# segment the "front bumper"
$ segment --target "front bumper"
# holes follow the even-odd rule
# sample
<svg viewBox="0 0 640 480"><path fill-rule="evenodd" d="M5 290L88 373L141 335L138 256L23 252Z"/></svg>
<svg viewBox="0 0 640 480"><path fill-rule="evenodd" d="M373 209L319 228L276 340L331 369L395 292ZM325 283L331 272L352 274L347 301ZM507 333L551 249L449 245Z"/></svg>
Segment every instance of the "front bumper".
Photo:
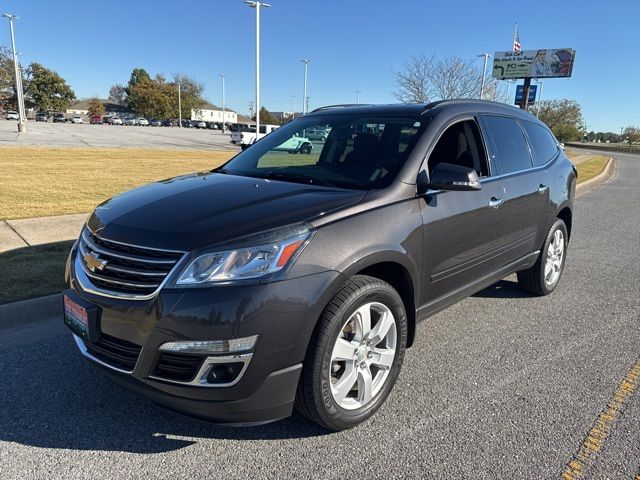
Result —
<svg viewBox="0 0 640 480"><path fill-rule="evenodd" d="M105 297L83 290L71 265L69 285L83 299L99 306L101 310L99 329L101 333L142 347L132 369L121 369L88 353L84 341L76 337L76 342L85 359L97 367L118 383L166 407L189 415L225 423L263 423L284 418L291 414L302 363L316 322L341 280L339 273L330 271L304 277L265 284L203 288L165 289L153 298L145 301ZM236 383L215 388L154 378L153 374L159 360L159 346L166 342L188 340L221 340L252 336L258 334L259 338L249 362Z"/></svg>

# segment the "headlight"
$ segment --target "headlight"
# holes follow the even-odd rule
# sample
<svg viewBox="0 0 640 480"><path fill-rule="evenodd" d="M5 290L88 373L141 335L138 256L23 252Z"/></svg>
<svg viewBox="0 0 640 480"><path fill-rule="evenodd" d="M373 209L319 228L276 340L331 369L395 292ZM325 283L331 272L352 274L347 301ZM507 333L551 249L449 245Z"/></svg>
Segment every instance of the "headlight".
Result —
<svg viewBox="0 0 640 480"><path fill-rule="evenodd" d="M204 253L194 258L182 272L176 283L177 286L184 286L223 283L241 280L254 279L266 276L279 271L286 267L299 251L309 237L311 232L308 228L304 231L273 241L254 246L250 246L227 250Z"/></svg>

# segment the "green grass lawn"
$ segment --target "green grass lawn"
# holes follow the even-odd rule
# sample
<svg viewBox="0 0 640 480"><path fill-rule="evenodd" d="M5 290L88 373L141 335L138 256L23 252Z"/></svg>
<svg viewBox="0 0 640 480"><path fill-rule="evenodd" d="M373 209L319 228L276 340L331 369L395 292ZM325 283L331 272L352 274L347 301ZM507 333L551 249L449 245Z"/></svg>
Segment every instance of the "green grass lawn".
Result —
<svg viewBox="0 0 640 480"><path fill-rule="evenodd" d="M594 177L603 171L610 157L602 156L596 156L592 158L578 165L577 164L578 174L578 183L581 183Z"/></svg>
<svg viewBox="0 0 640 480"><path fill-rule="evenodd" d="M37 246L27 247L0 253L0 304L46 295L59 292L65 288L64 281L64 272L66 260L74 241L67 241Z"/></svg>

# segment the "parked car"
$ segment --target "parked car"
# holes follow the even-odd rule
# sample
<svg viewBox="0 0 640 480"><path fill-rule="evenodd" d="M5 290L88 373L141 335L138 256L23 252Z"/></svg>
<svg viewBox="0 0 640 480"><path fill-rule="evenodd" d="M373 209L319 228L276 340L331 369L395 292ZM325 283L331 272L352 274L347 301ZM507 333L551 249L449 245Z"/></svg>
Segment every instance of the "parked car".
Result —
<svg viewBox="0 0 640 480"><path fill-rule="evenodd" d="M102 123L106 124L110 124L113 117L112 115L105 115L102 119Z"/></svg>
<svg viewBox="0 0 640 480"><path fill-rule="evenodd" d="M162 126L167 127L174 127L175 125L174 121L170 120L165 120L162 122Z"/></svg>
<svg viewBox="0 0 640 480"><path fill-rule="evenodd" d="M111 117L109 123L112 125L123 125L124 122L123 121L120 117L116 116L115 117Z"/></svg>
<svg viewBox="0 0 640 480"><path fill-rule="evenodd" d="M36 122L47 122L48 120L48 114L45 112L38 112L35 118Z"/></svg>
<svg viewBox="0 0 640 480"><path fill-rule="evenodd" d="M53 116L53 123L64 122L66 121L66 118L64 114L60 113L55 113Z"/></svg>
<svg viewBox="0 0 640 480"><path fill-rule="evenodd" d="M138 123L138 119L134 117L128 117L124 119L124 125L133 126L137 125Z"/></svg>
<svg viewBox="0 0 640 480"><path fill-rule="evenodd" d="M252 144L279 128L279 125L270 125L260 125L260 133L256 135L255 129L246 131L235 131L231 133L230 138L231 138L230 142L235 145L240 146L243 150ZM310 148L308 152L304 153L310 153ZM310 142L308 146L311 146Z"/></svg>
<svg viewBox="0 0 640 480"><path fill-rule="evenodd" d="M406 349L414 343L418 322L515 272L521 288L535 295L548 295L558 286L565 264L571 231L577 172L548 128L534 116L509 106L488 101L456 100L425 104L321 108L286 124L212 172L190 174L141 187L103 202L89 217L68 259L63 315L81 354L114 381L170 409L219 422L262 423L287 417L294 409L331 431L350 428L370 418L387 399L400 373ZM282 157L280 146L323 124L332 129L314 162L308 156ZM476 321L477 312L458 311Z"/></svg>
<svg viewBox="0 0 640 480"><path fill-rule="evenodd" d="M83 119L82 116L78 115L74 115L71 119L71 122L75 124L81 124L83 123Z"/></svg>
<svg viewBox="0 0 640 480"><path fill-rule="evenodd" d="M100 115L95 115L90 118L90 124L99 124L103 123L103 117Z"/></svg>
<svg viewBox="0 0 640 480"><path fill-rule="evenodd" d="M295 135L273 149L273 151L282 151L294 154L298 153L303 154L310 154L313 149L313 145L308 137ZM304 131L300 133L304 135ZM247 146L243 147L247 149Z"/></svg>
<svg viewBox="0 0 640 480"><path fill-rule="evenodd" d="M194 120L193 123L194 128L198 128L205 129L207 128L207 125L205 121L199 120Z"/></svg>
<svg viewBox="0 0 640 480"><path fill-rule="evenodd" d="M217 122L206 122L206 128L208 129L217 130L219 129L218 124Z"/></svg>
<svg viewBox="0 0 640 480"><path fill-rule="evenodd" d="M192 128L192 122L189 120L182 120L181 122L181 126L184 128Z"/></svg>
<svg viewBox="0 0 640 480"><path fill-rule="evenodd" d="M162 126L162 121L161 121L157 119L152 119L149 121L149 125L152 126Z"/></svg>
<svg viewBox="0 0 640 480"><path fill-rule="evenodd" d="M325 128L317 128L315 129L310 129L305 131L304 134L309 140L324 141L327 139L330 130Z"/></svg>
<svg viewBox="0 0 640 480"><path fill-rule="evenodd" d="M137 124L141 126L149 126L149 121L145 118L141 117L137 119Z"/></svg>
<svg viewBox="0 0 640 480"><path fill-rule="evenodd" d="M19 113L15 111L7 111L6 116L6 120L20 120Z"/></svg>

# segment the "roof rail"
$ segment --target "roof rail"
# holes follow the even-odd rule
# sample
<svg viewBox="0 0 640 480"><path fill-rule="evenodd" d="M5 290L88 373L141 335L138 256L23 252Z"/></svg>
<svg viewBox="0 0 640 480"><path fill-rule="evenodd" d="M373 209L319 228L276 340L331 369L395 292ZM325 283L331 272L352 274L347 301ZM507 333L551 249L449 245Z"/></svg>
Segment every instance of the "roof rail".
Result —
<svg viewBox="0 0 640 480"><path fill-rule="evenodd" d="M360 106L372 106L376 104L337 104L335 105L331 105L320 107L315 109L310 113L313 113L330 109L341 108L353 107Z"/></svg>

